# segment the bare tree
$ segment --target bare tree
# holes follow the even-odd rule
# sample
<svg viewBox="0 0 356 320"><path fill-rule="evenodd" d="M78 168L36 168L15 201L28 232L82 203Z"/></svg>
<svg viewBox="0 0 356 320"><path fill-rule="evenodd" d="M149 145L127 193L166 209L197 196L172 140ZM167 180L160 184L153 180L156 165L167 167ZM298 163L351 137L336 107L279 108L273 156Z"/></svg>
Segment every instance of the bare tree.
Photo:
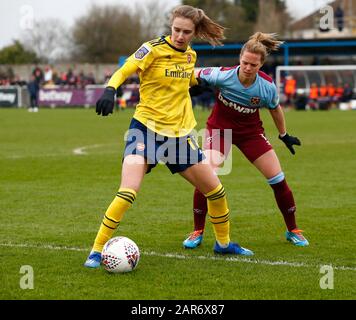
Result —
<svg viewBox="0 0 356 320"><path fill-rule="evenodd" d="M75 44L75 54L73 58L78 61L93 62L105 62L110 63L117 62L119 56L123 56L131 54L140 46L142 42L150 40L162 35L165 31L165 23L170 9L164 1L156 0L152 0L138 4L133 10L128 7L111 5L103 6L94 5L90 8L87 14L77 20L73 29L73 40Z"/></svg>
<svg viewBox="0 0 356 320"><path fill-rule="evenodd" d="M117 62L119 55L127 55L136 50L141 43L141 37L142 29L140 21L139 12L134 12L122 6L99 6L93 5L86 15L77 20L73 29L73 39L76 46L76 60L87 62L104 62L111 63Z"/></svg>
<svg viewBox="0 0 356 320"><path fill-rule="evenodd" d="M53 18L46 19L35 21L32 27L21 34L21 41L26 49L35 52L40 61L44 63L54 63L66 59L71 53L72 45L69 28L60 19Z"/></svg>
<svg viewBox="0 0 356 320"><path fill-rule="evenodd" d="M136 4L136 11L140 12L140 20L142 28L142 40L145 41L158 37L164 34L167 30L166 26L168 22L169 14L172 8L167 8L167 4L158 0L151 0L141 4Z"/></svg>
<svg viewBox="0 0 356 320"><path fill-rule="evenodd" d="M288 30L288 23L291 19L289 15L283 2L274 0L268 1L259 0L259 12L257 20L255 27L255 31L272 32L278 33L283 36ZM266 13L268 13L268 19L266 19Z"/></svg>
<svg viewBox="0 0 356 320"><path fill-rule="evenodd" d="M215 21L225 26L225 22L226 16L232 5L233 5L231 1L227 0L182 0L183 4L189 5L203 9L208 16Z"/></svg>
<svg viewBox="0 0 356 320"><path fill-rule="evenodd" d="M226 14L225 23L227 27L226 32L226 41L243 41L248 38L251 34L253 30L253 23L248 21L246 17L246 12L244 8L240 6L231 5L229 9Z"/></svg>

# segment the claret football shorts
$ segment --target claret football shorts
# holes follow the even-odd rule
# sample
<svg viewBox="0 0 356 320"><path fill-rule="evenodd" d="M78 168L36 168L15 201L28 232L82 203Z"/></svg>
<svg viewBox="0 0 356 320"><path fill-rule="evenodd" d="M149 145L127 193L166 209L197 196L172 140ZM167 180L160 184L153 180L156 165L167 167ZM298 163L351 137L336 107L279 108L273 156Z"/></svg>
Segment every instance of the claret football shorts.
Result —
<svg viewBox="0 0 356 320"><path fill-rule="evenodd" d="M228 129L218 129L207 126L205 134L204 145L203 150L215 150L219 151L226 159L231 149L231 145L236 145L250 162L252 163L265 153L273 149L272 145L270 143L263 133L260 133L264 131L256 131L256 133L247 135L239 135L231 131L229 133Z"/></svg>

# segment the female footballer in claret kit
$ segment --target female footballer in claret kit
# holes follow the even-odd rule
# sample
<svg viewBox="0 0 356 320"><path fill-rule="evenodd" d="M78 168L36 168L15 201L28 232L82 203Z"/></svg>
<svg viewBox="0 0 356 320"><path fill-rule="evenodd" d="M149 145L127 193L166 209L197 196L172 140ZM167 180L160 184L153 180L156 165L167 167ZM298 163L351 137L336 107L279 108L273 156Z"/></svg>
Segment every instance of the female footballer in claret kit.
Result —
<svg viewBox="0 0 356 320"><path fill-rule="evenodd" d="M260 70L270 52L278 49L282 42L277 40L275 34L265 34L257 31L244 45L240 54L240 65L235 67L203 68L198 75L199 86L203 91L205 86L215 86L218 90L216 102L207 122L204 152L210 164L216 171L226 158L231 150L231 144L237 146L247 159L261 172L274 192L275 199L284 219L287 230L285 235L287 240L297 246L307 246L309 243L297 226L295 217L296 207L293 194L287 183L278 158L271 144L265 136L259 113L261 107L268 108L279 134L279 138L284 142L292 154L296 154L293 145L302 145L297 137L290 136L287 132L283 110L279 103L277 89L271 78ZM200 191L196 189L194 195L194 230L183 243L185 248L196 248L202 241L207 210L206 200ZM232 130L232 139L228 139L223 135L226 129Z"/></svg>

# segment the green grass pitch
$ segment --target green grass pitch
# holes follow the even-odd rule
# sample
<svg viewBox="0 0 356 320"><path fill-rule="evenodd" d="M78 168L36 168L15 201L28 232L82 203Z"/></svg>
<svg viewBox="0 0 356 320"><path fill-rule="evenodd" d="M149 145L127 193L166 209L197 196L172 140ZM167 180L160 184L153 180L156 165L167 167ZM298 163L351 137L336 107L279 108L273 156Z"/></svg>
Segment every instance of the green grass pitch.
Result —
<svg viewBox="0 0 356 320"><path fill-rule="evenodd" d="M106 118L97 116L93 109L43 109L37 114L21 109L1 109L0 114L0 268L1 281L0 298L13 300L40 299L200 300L278 299L356 299L356 242L354 237L356 228L356 111L303 112L286 111L288 132L300 138L302 145L293 157L277 137L277 132L267 111L261 113L267 135L276 150L297 204L297 220L311 244L306 248L296 248L284 239L285 228L282 217L275 204L272 191L264 179L235 147L233 154L233 166L231 174L220 177L227 192L231 214L231 238L256 253L249 259L237 257L232 259L214 256L212 249L214 241L212 227L208 224L203 244L196 250L190 251L182 249L182 242L192 228L192 209L193 187L177 175L171 175L166 167L160 165L146 177L133 207L129 210L115 235L124 235L134 240L140 248L141 258L137 269L132 273L115 275L107 273L104 269L88 270L83 265L100 224L104 212L116 193L120 180L121 162L124 143L123 138L133 112L129 109ZM21 289L22 266L31 266L34 272L33 289ZM208 112L197 109L196 114L199 129L204 127ZM326 275L329 283L334 289L322 289L320 285ZM323 274L320 269L325 265L332 266L333 274Z"/></svg>

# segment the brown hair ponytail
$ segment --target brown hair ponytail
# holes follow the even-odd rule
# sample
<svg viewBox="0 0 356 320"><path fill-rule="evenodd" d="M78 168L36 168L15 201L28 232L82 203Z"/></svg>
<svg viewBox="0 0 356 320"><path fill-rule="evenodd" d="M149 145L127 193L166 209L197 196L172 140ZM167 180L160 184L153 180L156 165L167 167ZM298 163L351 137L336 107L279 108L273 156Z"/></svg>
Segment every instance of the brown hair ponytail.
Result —
<svg viewBox="0 0 356 320"><path fill-rule="evenodd" d="M171 25L176 17L180 17L187 18L192 20L195 26L195 33L196 37L207 41L214 46L218 45L222 45L222 40L225 39L224 33L225 29L224 27L218 24L209 18L202 9L197 8L187 5L182 5L175 8L172 13L171 18Z"/></svg>

